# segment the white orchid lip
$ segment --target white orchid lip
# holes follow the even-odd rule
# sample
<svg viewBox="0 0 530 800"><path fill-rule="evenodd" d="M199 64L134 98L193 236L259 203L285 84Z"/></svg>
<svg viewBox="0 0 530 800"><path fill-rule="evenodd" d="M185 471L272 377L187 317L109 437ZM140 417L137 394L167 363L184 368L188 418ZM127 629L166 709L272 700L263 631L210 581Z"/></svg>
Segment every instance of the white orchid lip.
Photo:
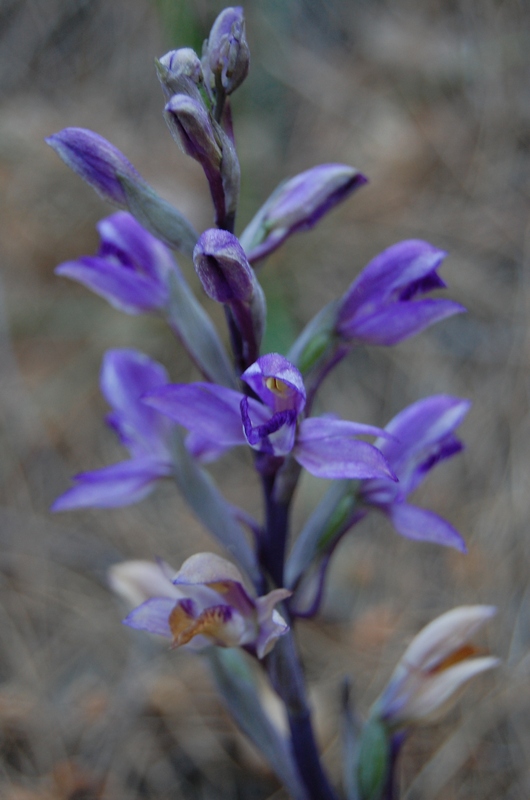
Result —
<svg viewBox="0 0 530 800"><path fill-rule="evenodd" d="M494 606L477 605L458 607L442 615L427 625L412 641L399 662L384 692L374 706L373 713L383 719L393 729L430 719L444 712L451 700L455 699L463 685L473 677L498 665L500 659L487 655L479 655L481 651L468 642L475 634L497 611Z"/></svg>

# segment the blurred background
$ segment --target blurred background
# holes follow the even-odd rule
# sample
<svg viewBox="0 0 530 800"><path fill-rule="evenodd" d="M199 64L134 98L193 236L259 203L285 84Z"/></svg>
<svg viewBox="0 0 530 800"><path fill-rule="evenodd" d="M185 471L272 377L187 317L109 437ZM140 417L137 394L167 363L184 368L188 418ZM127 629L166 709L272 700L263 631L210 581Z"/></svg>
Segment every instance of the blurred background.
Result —
<svg viewBox="0 0 530 800"><path fill-rule="evenodd" d="M442 271L452 297L470 310L393 349L375 348L352 354L327 381L318 408L379 426L422 395L443 392L473 399L473 409L461 431L468 449L433 474L414 500L449 518L469 542L468 556L400 539L383 518L368 519L345 539L334 559L322 614L298 630L326 764L340 781L339 688L343 675L353 676L358 711L364 714L388 678L407 642L429 619L458 604L484 602L500 607L484 646L504 659L502 668L471 685L457 708L440 723L412 735L403 754L401 782L406 800L525 799L530 795L530 551L529 376L530 10L522 0L265 0L248 0L245 9L252 60L250 76L234 97L235 129L243 177L239 232L280 180L322 162L343 161L363 170L371 182L309 233L295 236L266 263L261 275L269 300L268 349L285 353L297 332L323 304L342 293L362 267L382 249L404 238L423 238L450 252ZM195 551L216 547L169 483L138 506L110 511L88 511L52 516L47 509L75 472L118 461L124 455L102 420L106 410L97 382L102 354L110 347L138 347L167 366L174 381L197 379L184 352L159 320L127 317L79 286L53 275L57 263L97 250L96 221L112 211L44 145L44 137L68 125L92 128L113 142L151 183L201 230L212 225L208 190L199 166L179 153L162 120L163 101L152 60L175 46L200 47L223 3L211 0L0 0L0 794L6 800L248 799L284 798L273 775L233 726L215 696L202 660L119 625L124 609L106 588L106 568L122 558L162 556L176 567ZM230 499L259 515L259 492L249 480L249 454L235 452L211 470ZM324 487L314 480L301 483L293 527L297 531ZM223 329L220 311L205 299L205 305ZM182 259L181 265L198 292L192 267Z"/></svg>

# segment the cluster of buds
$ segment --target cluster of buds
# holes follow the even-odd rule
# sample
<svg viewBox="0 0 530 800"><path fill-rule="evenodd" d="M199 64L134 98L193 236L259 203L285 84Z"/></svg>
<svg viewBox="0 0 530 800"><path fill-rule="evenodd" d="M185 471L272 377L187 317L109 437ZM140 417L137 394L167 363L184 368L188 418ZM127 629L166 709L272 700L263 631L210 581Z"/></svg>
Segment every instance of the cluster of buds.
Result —
<svg viewBox="0 0 530 800"><path fill-rule="evenodd" d="M153 313L163 317L182 343L203 379L192 383L172 383L165 367L135 349L109 350L104 358L99 382L112 411L106 419L129 454L124 461L76 475L72 486L53 503L56 511L95 506L104 508L140 502L163 480L174 480L191 508L232 559L201 552L188 559L176 573L163 562L126 562L111 569L110 584L133 608L124 621L128 626L169 639L172 646L198 650L210 659L216 682L234 718L264 754L295 800L335 800L318 754L302 671L291 630L298 618L317 614L332 553L342 537L374 511L382 513L402 537L466 551L464 540L450 522L408 500L434 466L462 450L456 431L470 407L469 401L446 394L423 398L401 411L384 427L340 419L334 414L312 416L313 399L326 376L353 347L392 346L465 309L455 301L429 295L447 286L438 274L446 253L426 241L408 240L389 246L356 275L348 288L306 325L287 354L261 352L268 310L256 269L292 235L309 229L368 181L353 167L338 163L314 166L280 184L237 237L235 230L241 172L233 136L230 97L248 75L249 53L242 8L226 8L216 19L200 56L188 47L169 52L155 63L165 99L164 118L181 151L201 164L212 197L214 226L200 233L174 206L163 200L116 147L92 131L69 127L46 140L69 166L118 210L99 223L100 246L97 254L66 261L56 273L78 281L127 314ZM348 799L379 800L390 797L395 756L408 729L441 708L469 678L496 665L493 657L469 658L468 638L493 614L491 606L458 608L433 622L412 642L345 760ZM264 521L227 502L203 466L236 446L247 448L263 487ZM290 536L289 519L294 492L302 469L332 484L296 536ZM285 708L290 735L279 733L262 706L242 655L256 665L261 662ZM211 319L187 283L172 250L191 259L207 298L223 306L230 336L230 356Z"/></svg>

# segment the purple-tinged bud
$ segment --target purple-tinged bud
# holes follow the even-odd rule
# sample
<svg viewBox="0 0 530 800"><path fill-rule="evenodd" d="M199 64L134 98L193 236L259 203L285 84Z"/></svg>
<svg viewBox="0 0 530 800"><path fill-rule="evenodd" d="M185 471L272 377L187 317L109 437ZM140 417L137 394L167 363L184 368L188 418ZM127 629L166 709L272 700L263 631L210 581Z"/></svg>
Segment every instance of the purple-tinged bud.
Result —
<svg viewBox="0 0 530 800"><path fill-rule="evenodd" d="M248 73L250 60L250 54L245 32L245 23L242 7L230 7L223 10L219 15L213 25L203 51L203 68L205 76L211 90L222 88L226 94L230 94L241 85Z"/></svg>
<svg viewBox="0 0 530 800"><path fill-rule="evenodd" d="M70 127L48 137L46 141L67 165L95 189L102 198L121 207L127 207L127 198L119 177L125 177L130 183L143 187L145 182L138 172L123 154L108 141L96 133L86 129Z"/></svg>
<svg viewBox="0 0 530 800"><path fill-rule="evenodd" d="M181 48L167 52L160 60L155 60L155 65L158 77L167 100L176 94L184 94L196 99L200 99L199 87L203 80L201 61L193 49L189 48Z"/></svg>
<svg viewBox="0 0 530 800"><path fill-rule="evenodd" d="M280 185L265 203L247 227L240 238L248 258L251 263L263 258L275 250L294 232L310 229L330 210L354 191L367 182L366 178L354 168L341 164L323 164L303 172Z"/></svg>
<svg viewBox="0 0 530 800"><path fill-rule="evenodd" d="M201 163L205 167L219 171L222 158L222 152L210 117L207 110L202 103L183 94L177 94L170 99L165 108L165 117L172 135L183 152Z"/></svg>
<svg viewBox="0 0 530 800"><path fill-rule="evenodd" d="M237 300L247 302L251 300L255 289L256 279L252 269L248 262L243 249L235 236L226 231L215 229L209 229L201 235L194 249L193 258L195 269L208 296L217 302L229 303Z"/></svg>
<svg viewBox="0 0 530 800"><path fill-rule="evenodd" d="M266 304L263 291L253 271L237 238L226 230L211 229L204 232L199 239L193 253L194 266L206 293L215 301L226 304L230 310L229 314L237 345L239 368L244 369L258 357L260 344L264 333L266 318Z"/></svg>
<svg viewBox="0 0 530 800"><path fill-rule="evenodd" d="M203 103L183 94L177 94L171 98L165 109L165 115L171 134L183 152L198 161L202 166L208 181L216 214L216 224L221 228L232 228L238 199L240 180L240 168L234 146L219 124L211 116Z"/></svg>

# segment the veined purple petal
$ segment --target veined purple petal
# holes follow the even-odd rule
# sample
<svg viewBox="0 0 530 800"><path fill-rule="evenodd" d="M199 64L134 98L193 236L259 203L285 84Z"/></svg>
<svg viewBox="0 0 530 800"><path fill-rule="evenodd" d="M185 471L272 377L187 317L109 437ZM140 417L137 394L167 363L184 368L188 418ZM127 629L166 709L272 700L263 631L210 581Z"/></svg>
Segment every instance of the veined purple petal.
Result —
<svg viewBox="0 0 530 800"><path fill-rule="evenodd" d="M210 463L216 460L226 453L231 447L231 445L220 445L216 442L206 438L191 430L186 437L185 442L186 448L191 455L200 462L205 464Z"/></svg>
<svg viewBox="0 0 530 800"><path fill-rule="evenodd" d="M341 164L322 164L305 171L281 184L272 194L247 227L241 237L241 242L251 263L260 260L278 248L291 234L312 228L324 215L358 188L366 183L367 179L354 168Z"/></svg>
<svg viewBox="0 0 530 800"><path fill-rule="evenodd" d="M168 458L167 441L171 425L154 410L145 405L141 399L144 393L166 384L168 379L166 370L159 364L140 352L130 349L109 350L105 355L101 372L100 383L103 394L115 411L111 416L111 423L133 455L140 456L148 454Z"/></svg>
<svg viewBox="0 0 530 800"><path fill-rule="evenodd" d="M260 357L245 371L241 377L253 390L263 402L275 412L293 409L298 416L305 406L306 393L301 373L293 364L280 354L272 353Z"/></svg>
<svg viewBox="0 0 530 800"><path fill-rule="evenodd" d="M293 452L295 459L309 472L318 477L329 479L362 479L382 477L396 479L385 458L377 448L365 442L349 438L329 437L318 439L312 436L305 441L303 435L298 437Z"/></svg>
<svg viewBox="0 0 530 800"><path fill-rule="evenodd" d="M159 308L167 302L168 294L167 289L138 273L121 265L114 264L107 258L86 256L76 260L62 263L55 270L55 274L71 278L79 282L107 300L113 307L130 314L137 314Z"/></svg>
<svg viewBox="0 0 530 800"><path fill-rule="evenodd" d="M471 405L471 401L447 395L436 395L420 400L404 409L389 422L385 429L394 438L375 442L395 468L412 453L421 452L448 436L461 424Z"/></svg>
<svg viewBox="0 0 530 800"><path fill-rule="evenodd" d="M175 599L155 597L149 599L130 613L123 621L123 623L133 628L146 631L172 639L172 633L169 624L169 617L177 602Z"/></svg>
<svg viewBox="0 0 530 800"><path fill-rule="evenodd" d="M361 313L357 316L353 316L340 326L340 334L348 339L357 338L374 345L394 345L422 331L433 324L455 314L462 313L467 310L458 303L449 300L439 299L425 299L420 301L412 302L399 301L368 314Z"/></svg>
<svg viewBox="0 0 530 800"><path fill-rule="evenodd" d="M154 484L159 478L167 476L171 473L171 464L149 459L138 459L118 463L90 472L80 473L74 477L75 485L58 498L51 507L51 511L62 511L85 507L119 507L140 501L152 491Z"/></svg>
<svg viewBox="0 0 530 800"><path fill-rule="evenodd" d="M386 511L398 533L407 538L452 547L464 553L468 550L463 539L456 529L445 520L433 512L404 503L392 503Z"/></svg>
<svg viewBox="0 0 530 800"><path fill-rule="evenodd" d="M150 233L129 213L120 211L100 221L96 226L101 238L100 256L115 255L125 265L129 264L135 271L150 277L162 286L166 285L169 274L175 270L175 263L171 253L167 247Z"/></svg>
<svg viewBox="0 0 530 800"><path fill-rule="evenodd" d="M376 436L385 438L393 436L386 431L378 427L346 420L332 418L328 416L311 417L302 421L300 425L298 439L301 441L309 441L313 439L320 439L330 437L339 437L343 438L364 435Z"/></svg>
<svg viewBox="0 0 530 800"><path fill-rule="evenodd" d="M243 395L235 390L209 383L194 383L192 384L171 384L144 395L145 403L201 437L223 447L246 443L239 406ZM253 410L263 422L266 410L256 400L250 400Z"/></svg>
<svg viewBox="0 0 530 800"><path fill-rule="evenodd" d="M57 153L66 164L89 184L105 199L118 205L127 206L127 200L124 190L119 180L121 173L136 185L145 183L137 171L123 154L113 145L98 134L86 129L70 127L48 137L46 141Z"/></svg>
<svg viewBox="0 0 530 800"><path fill-rule="evenodd" d="M439 267L447 253L426 242L419 240L406 240L389 247L373 259L353 282L344 296L339 317L339 330L358 312L369 313L384 305L395 293L423 279Z"/></svg>
<svg viewBox="0 0 530 800"><path fill-rule="evenodd" d="M255 410L250 404L249 398L243 397L240 404L241 415L246 439L251 446L261 452L277 456L284 456L292 450L296 433L296 423L297 415L294 409L279 411L263 422L253 420L250 412ZM263 413L264 406L260 406L260 414Z"/></svg>

